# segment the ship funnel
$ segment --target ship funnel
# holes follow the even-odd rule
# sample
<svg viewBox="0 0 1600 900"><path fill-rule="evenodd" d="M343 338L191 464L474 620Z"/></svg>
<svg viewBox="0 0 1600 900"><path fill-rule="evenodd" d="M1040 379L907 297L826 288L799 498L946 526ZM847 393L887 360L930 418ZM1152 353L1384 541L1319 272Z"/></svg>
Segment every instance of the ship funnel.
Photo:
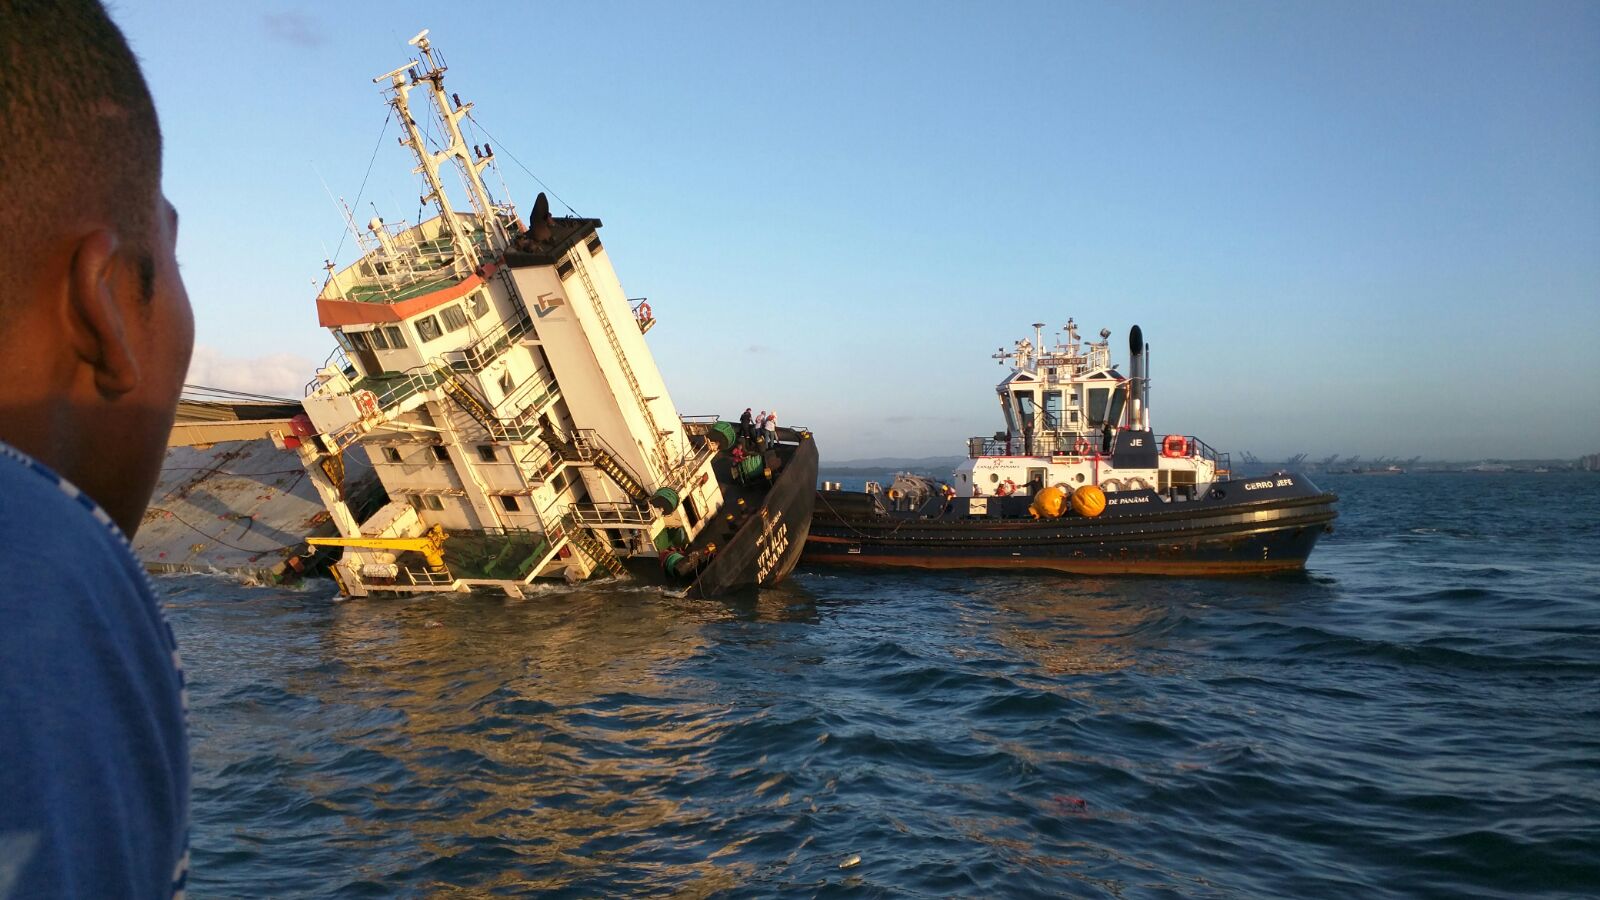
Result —
<svg viewBox="0 0 1600 900"><path fill-rule="evenodd" d="M537 197L530 218L529 227L533 240L542 243L549 240L553 235L553 218L550 212L549 201L544 193L540 192Z"/></svg>
<svg viewBox="0 0 1600 900"><path fill-rule="evenodd" d="M1129 413L1128 420L1132 428L1141 429L1145 426L1145 396L1144 345L1141 328L1134 324L1129 333L1130 364L1129 383Z"/></svg>

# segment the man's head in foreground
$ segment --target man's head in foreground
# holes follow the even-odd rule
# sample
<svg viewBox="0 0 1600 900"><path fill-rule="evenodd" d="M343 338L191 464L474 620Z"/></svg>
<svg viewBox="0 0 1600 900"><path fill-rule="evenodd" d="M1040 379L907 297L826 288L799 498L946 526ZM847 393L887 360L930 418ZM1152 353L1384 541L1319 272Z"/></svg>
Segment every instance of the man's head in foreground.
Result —
<svg viewBox="0 0 1600 900"><path fill-rule="evenodd" d="M175 259L177 216L161 190L161 138L153 101L132 51L97 0L0 0L0 241L0 356L7 374L0 395L0 438L52 467L93 497L130 536L138 525L156 481L192 346L193 318Z"/></svg>

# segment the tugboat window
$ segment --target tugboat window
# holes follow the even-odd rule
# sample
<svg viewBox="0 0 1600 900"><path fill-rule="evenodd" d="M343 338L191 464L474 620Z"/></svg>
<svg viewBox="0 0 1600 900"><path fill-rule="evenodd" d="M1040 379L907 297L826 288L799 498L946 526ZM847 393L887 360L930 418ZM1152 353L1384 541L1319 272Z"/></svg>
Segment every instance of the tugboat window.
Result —
<svg viewBox="0 0 1600 900"><path fill-rule="evenodd" d="M443 509L443 504L441 498L436 495L424 495L423 498L428 509L437 511Z"/></svg>
<svg viewBox="0 0 1600 900"><path fill-rule="evenodd" d="M477 445L477 451L481 460L485 462L495 462L496 456L494 447L490 445Z"/></svg>
<svg viewBox="0 0 1600 900"><path fill-rule="evenodd" d="M389 446L383 447L383 455L386 461L392 463L397 463L401 462L401 457L397 448Z"/></svg>
<svg viewBox="0 0 1600 900"><path fill-rule="evenodd" d="M990 479L992 483L998 483L1000 479L998 473L990 473Z"/></svg>
<svg viewBox="0 0 1600 900"><path fill-rule="evenodd" d="M338 343L347 353L351 352L355 352L355 347L349 336L339 329L334 329L333 333Z"/></svg>
<svg viewBox="0 0 1600 900"><path fill-rule="evenodd" d="M449 462L449 457L448 450L442 445L432 445L431 449L434 456L437 460L444 462Z"/></svg>
<svg viewBox="0 0 1600 900"><path fill-rule="evenodd" d="M1058 391L1049 391L1044 394L1044 405L1045 423L1047 428L1059 428L1062 420L1062 393Z"/></svg>
<svg viewBox="0 0 1600 900"><path fill-rule="evenodd" d="M416 494L412 494L407 496L408 501L416 510L421 511L424 509L424 505L422 497Z"/></svg>
<svg viewBox="0 0 1600 900"><path fill-rule="evenodd" d="M501 495L499 498L502 506L505 510L513 512L518 511L520 507L516 497L508 495Z"/></svg>
<svg viewBox="0 0 1600 900"><path fill-rule="evenodd" d="M1109 422L1114 424L1120 418L1125 400L1125 391L1109 388L1089 388L1089 408L1088 412L1090 424L1097 429Z"/></svg>
<svg viewBox="0 0 1600 900"><path fill-rule="evenodd" d="M682 507L686 520L691 529L699 522L699 514L692 496L682 498Z"/></svg>
<svg viewBox="0 0 1600 900"><path fill-rule="evenodd" d="M403 331L397 326L383 326L383 330L388 339L390 346L395 349L405 348L407 345L403 335Z"/></svg>
<svg viewBox="0 0 1600 900"><path fill-rule="evenodd" d="M480 318L488 312L488 304L485 296L481 293L475 293L470 297L468 302L471 311L474 318Z"/></svg>
<svg viewBox="0 0 1600 900"><path fill-rule="evenodd" d="M390 349L389 344L380 329L374 329L366 333L375 349Z"/></svg>
<svg viewBox="0 0 1600 900"><path fill-rule="evenodd" d="M446 331L452 332L466 326L468 320L458 305L452 305L441 310L441 317Z"/></svg>
<svg viewBox="0 0 1600 900"><path fill-rule="evenodd" d="M437 339L441 334L436 317L430 315L416 321L416 329L421 340L427 342Z"/></svg>

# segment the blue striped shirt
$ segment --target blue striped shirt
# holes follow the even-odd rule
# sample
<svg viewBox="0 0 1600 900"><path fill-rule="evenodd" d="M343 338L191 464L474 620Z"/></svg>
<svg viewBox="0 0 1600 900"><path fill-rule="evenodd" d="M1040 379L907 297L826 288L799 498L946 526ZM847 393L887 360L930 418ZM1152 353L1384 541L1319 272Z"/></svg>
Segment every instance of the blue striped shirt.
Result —
<svg viewBox="0 0 1600 900"><path fill-rule="evenodd" d="M151 584L120 529L91 498L35 460L0 441L0 900L31 898L182 897L188 869L189 764L183 670L174 638Z"/></svg>

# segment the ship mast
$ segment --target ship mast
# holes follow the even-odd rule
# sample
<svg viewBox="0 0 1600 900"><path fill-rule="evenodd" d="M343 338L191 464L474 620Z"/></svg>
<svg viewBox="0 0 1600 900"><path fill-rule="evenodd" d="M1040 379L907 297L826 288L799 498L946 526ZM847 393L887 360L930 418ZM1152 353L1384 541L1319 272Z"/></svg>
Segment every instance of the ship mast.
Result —
<svg viewBox="0 0 1600 900"><path fill-rule="evenodd" d="M419 163L417 170L426 180L430 192L422 198L424 203L432 202L440 211L443 228L448 233L457 258L470 270L479 264L480 258L467 227L451 205L441 180L440 169L445 161L452 160L457 163L472 204L496 250L505 247L506 235L493 214L493 205L478 173L490 159L475 162L468 154L468 150L457 121L470 110L470 104L451 111L442 86L444 67L439 65L424 30L408 42L422 50L423 62L414 61L374 79L374 83L389 82L389 102L401 124L404 135L401 140L411 148ZM428 84L449 141L443 150L431 153L409 103L409 92L424 82Z"/></svg>
<svg viewBox="0 0 1600 900"><path fill-rule="evenodd" d="M496 249L503 249L509 242L503 224L495 214L495 206L482 180L481 171L493 162L492 153L476 158L468 154L468 147L459 125L460 119L469 115L473 107L471 102L463 104L456 96L454 110L443 87L443 77L448 68L441 63L426 36L429 31L423 30L410 42L420 50L424 72L419 76L414 75L414 83L427 82L440 119L449 135L449 145L437 155L450 158L456 163L472 205L482 220L485 229L492 237Z"/></svg>

